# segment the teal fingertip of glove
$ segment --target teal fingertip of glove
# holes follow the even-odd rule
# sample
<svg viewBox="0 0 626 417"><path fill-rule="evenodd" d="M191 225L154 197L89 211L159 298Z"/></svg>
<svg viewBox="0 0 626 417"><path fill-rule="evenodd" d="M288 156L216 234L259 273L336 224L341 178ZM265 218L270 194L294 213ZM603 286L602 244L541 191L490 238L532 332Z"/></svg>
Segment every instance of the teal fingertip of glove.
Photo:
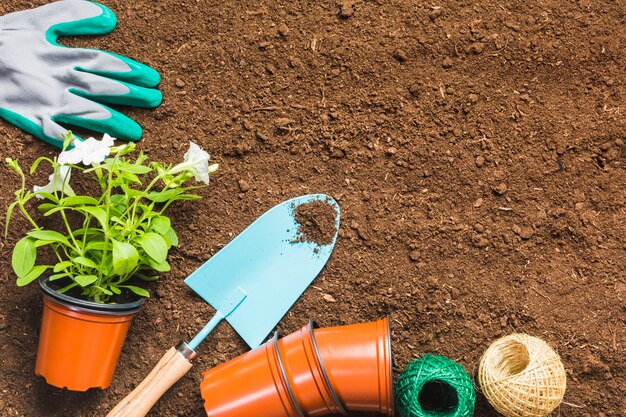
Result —
<svg viewBox="0 0 626 417"><path fill-rule="evenodd" d="M147 88L119 81L117 81L127 87L129 91L128 93L119 95L98 95L74 88L69 89L69 91L78 96L101 103L115 105L135 106L145 108L157 108L162 102L162 94L159 90Z"/></svg>
<svg viewBox="0 0 626 417"><path fill-rule="evenodd" d="M129 58L107 51L101 51L124 62L131 69L126 72L117 72L97 70L89 70L78 67L76 69L109 78L130 83L149 88L157 86L160 82L160 76L158 72L152 68L146 65Z"/></svg>
<svg viewBox="0 0 626 417"><path fill-rule="evenodd" d="M107 133L118 139L129 141L138 141L141 137L143 132L141 126L131 119L121 113L107 107L103 106L111 113L111 117L104 119L85 118L73 115L57 115L52 117L52 120L57 123L67 124L102 133Z"/></svg>
<svg viewBox="0 0 626 417"><path fill-rule="evenodd" d="M89 2L99 7L102 11L100 15L79 20L61 23L51 26L46 32L46 40L53 45L62 46L57 43L57 37L62 36L101 35L112 32L117 24L117 19L112 10L101 4L94 2Z"/></svg>

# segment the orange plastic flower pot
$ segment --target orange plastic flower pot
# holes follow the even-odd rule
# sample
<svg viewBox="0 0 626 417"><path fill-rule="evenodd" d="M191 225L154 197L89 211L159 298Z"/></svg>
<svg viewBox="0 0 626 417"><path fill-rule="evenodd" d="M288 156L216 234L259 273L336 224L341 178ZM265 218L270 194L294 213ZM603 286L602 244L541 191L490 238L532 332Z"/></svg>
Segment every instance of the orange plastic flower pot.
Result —
<svg viewBox="0 0 626 417"><path fill-rule="evenodd" d="M277 342L278 334L275 334L274 338L265 344L232 360L207 371L203 375L203 380L200 387L206 413L210 417L304 417L294 398L287 381L285 373L279 358Z"/></svg>
<svg viewBox="0 0 626 417"><path fill-rule="evenodd" d="M313 330L314 324L311 319L308 324L298 331L278 340L279 353L282 360L287 378L297 402L304 414L310 417L318 417L330 414L342 413L346 415L346 411L333 390L327 375L321 365L313 337Z"/></svg>
<svg viewBox="0 0 626 417"><path fill-rule="evenodd" d="M389 317L373 322L353 325L314 329L314 336L322 364L327 373L333 388L343 405L350 411L364 411L382 413L391 416L394 410L393 400L392 358Z"/></svg>
<svg viewBox="0 0 626 417"><path fill-rule="evenodd" d="M43 315L35 371L37 375L44 377L47 383L57 387L77 391L85 391L91 388L105 389L110 385L125 338L132 319L143 303L143 299L133 303L119 304L112 308L108 305L92 303L56 293L42 280L40 282L44 291L43 304Z"/></svg>

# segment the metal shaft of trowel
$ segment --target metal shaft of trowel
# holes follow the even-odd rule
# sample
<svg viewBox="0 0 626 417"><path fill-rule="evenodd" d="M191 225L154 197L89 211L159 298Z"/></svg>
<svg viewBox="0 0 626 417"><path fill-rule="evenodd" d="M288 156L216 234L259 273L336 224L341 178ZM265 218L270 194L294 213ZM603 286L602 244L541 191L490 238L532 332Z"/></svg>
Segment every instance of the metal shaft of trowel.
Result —
<svg viewBox="0 0 626 417"><path fill-rule="evenodd" d="M195 336L187 345L190 348L195 351L197 347L212 331L223 319L227 317L244 301L247 296L246 292L241 287L237 287L223 302L214 315L209 321Z"/></svg>

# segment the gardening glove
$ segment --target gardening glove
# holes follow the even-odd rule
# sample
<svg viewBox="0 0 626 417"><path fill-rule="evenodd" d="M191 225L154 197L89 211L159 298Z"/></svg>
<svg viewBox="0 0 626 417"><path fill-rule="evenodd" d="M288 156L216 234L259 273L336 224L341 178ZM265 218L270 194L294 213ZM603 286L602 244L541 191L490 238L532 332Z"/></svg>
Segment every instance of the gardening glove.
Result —
<svg viewBox="0 0 626 417"><path fill-rule="evenodd" d="M116 17L110 9L97 3L83 0L62 0L33 9L0 16L0 117L41 139L58 147L62 146L62 137L67 131L60 123L109 134L119 139L136 141L142 136L142 129L134 120L100 103L154 108L162 102L162 94L154 88L160 81L160 75L151 68L128 58L101 50L65 47L57 43L58 36L99 35L111 32L116 24Z"/></svg>

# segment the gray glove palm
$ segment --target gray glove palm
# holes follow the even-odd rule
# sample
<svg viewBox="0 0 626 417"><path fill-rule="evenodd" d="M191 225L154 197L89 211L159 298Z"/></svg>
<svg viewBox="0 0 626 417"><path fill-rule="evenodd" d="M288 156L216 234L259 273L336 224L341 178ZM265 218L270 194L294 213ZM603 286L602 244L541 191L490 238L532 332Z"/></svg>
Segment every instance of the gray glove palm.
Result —
<svg viewBox="0 0 626 417"><path fill-rule="evenodd" d="M62 136L68 131L60 124L66 124L108 134L123 140L138 140L142 134L142 128L132 119L100 103L138 106L151 108L159 105L162 100L161 92L153 88L159 83L160 77L156 71L142 64L127 58L100 50L63 47L56 42L58 36L95 35L109 33L116 26L116 18L112 11L100 4L82 0L64 0L30 10L13 13L0 17L0 116L26 131L58 147L62 146Z"/></svg>

